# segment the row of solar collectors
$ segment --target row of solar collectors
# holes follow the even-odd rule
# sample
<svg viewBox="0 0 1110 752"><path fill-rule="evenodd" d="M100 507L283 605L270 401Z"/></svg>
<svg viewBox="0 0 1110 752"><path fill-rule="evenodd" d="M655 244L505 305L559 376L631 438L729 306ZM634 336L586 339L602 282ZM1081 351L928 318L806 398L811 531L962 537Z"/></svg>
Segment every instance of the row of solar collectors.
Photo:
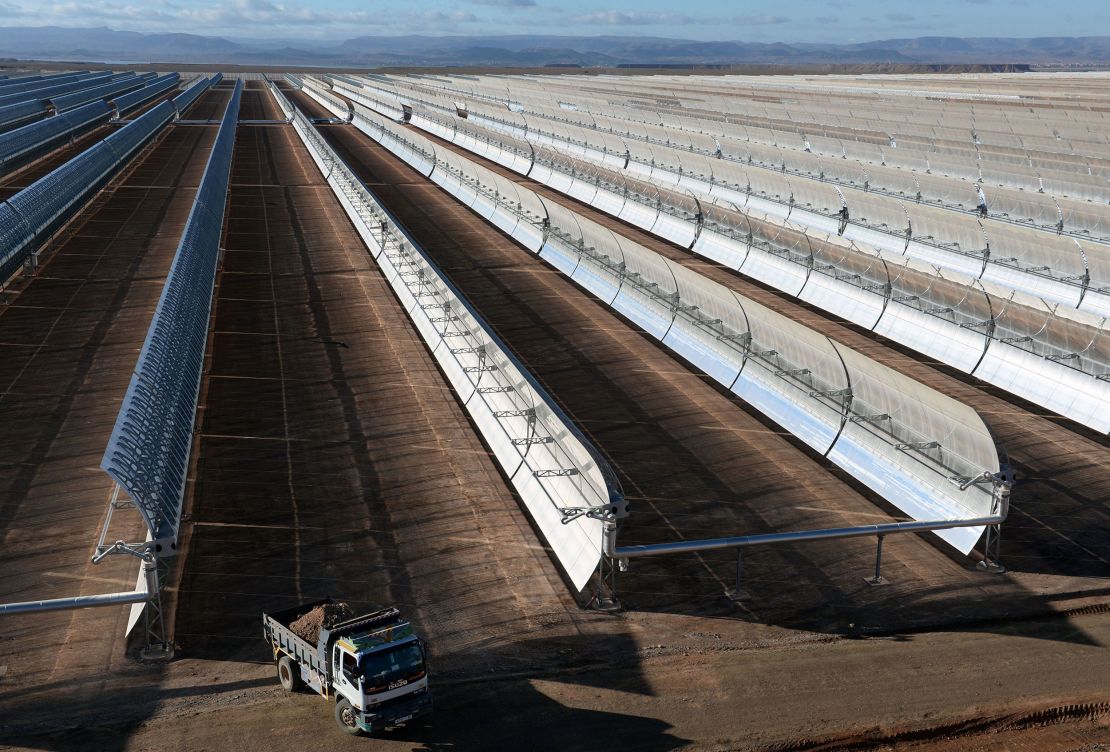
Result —
<svg viewBox="0 0 1110 752"><path fill-rule="evenodd" d="M0 95L5 95L10 93L24 91L28 89L38 88L55 83L60 83L103 75L104 72L74 71L48 75L27 75L0 81Z"/></svg>
<svg viewBox="0 0 1110 752"><path fill-rule="evenodd" d="M189 216L102 461L101 467L127 491L141 513L157 546L173 546L177 535L207 335L212 294L243 83L238 80L222 120Z"/></svg>
<svg viewBox="0 0 1110 752"><path fill-rule="evenodd" d="M80 210L92 196L136 154L138 150L166 125L173 120L206 89L216 82L210 79L202 79L173 100L163 102L128 123L0 204L0 284L5 283L23 264L34 260L34 255L45 240Z"/></svg>
<svg viewBox="0 0 1110 752"><path fill-rule="evenodd" d="M689 194L677 193L663 190L658 188L659 181L657 179L655 185L640 182L618 174L609 173L608 180L613 181L618 184L617 188L618 192L625 191L630 184L638 183L640 187L639 193L649 193L653 197L647 202L654 204L658 199L658 194L666 192L670 194L669 203L681 208L691 218L696 212L717 213L723 212L735 215L735 219L724 223L738 229L743 228L750 234L749 223L743 221L745 215L725 209L712 207L712 204L697 204L689 200ZM1081 261L1081 255L1077 253L1067 253L1069 249L1067 243L1062 246L1064 253L1057 255L1045 255L1046 251L1051 254L1052 248L1046 248L1045 244L1034 242L1021 255L1027 258L1031 258L1038 253L1042 254L1038 262L1045 261L1059 262L1060 258L1070 258L1073 265ZM591 164L560 156L559 159L565 162L562 167L562 171L572 174L579 173L588 175L592 168ZM464 121L454 121L453 127L459 136L455 138L456 144L466 127L462 123L475 123L475 118ZM1007 248L1017 247L1024 239L1027 243L1032 237L1027 238L1012 238L1002 243ZM529 152L527 143L517 142L513 150L526 156ZM688 237L681 240L676 238L674 242L681 242L685 244L693 240L693 229L688 229ZM1074 352L1074 347L1055 352L1047 351L1046 354L1060 355ZM502 139L502 143L516 141L500 133L496 138ZM983 320L978 315L972 315L965 320L972 321ZM611 162L618 168L622 162L618 159ZM488 137L480 133L475 137L479 140ZM1090 249L1092 257L1097 254L1099 249ZM475 149L476 140L468 148ZM830 199L834 201L838 198L833 195ZM783 191L788 191L790 187L785 187ZM1096 372L1104 374L1104 369ZM925 223L918 221L919 226ZM906 262L906 259L900 259L901 262ZM657 172L652 174L657 178ZM994 240L999 240L998 234ZM922 219L919 214L917 220ZM1021 336L1021 340L1028 339Z"/></svg>
<svg viewBox="0 0 1110 752"><path fill-rule="evenodd" d="M616 108L605 108L596 117L562 112L563 119L585 123L600 119L600 128L609 120L627 122L627 126L614 130L634 133L666 123L665 130L674 133L685 131L688 135L678 137L680 141L701 136L712 141L716 135L725 154L744 156L761 146L795 154L799 160L806 155L864 163L868 170L892 173L909 171L950 176L955 178L1032 191L1044 190L1062 197L1101 200L1106 196L1106 160L1093 160L1087 156L1036 153L1021 147L988 154L972 144L942 147L935 144L915 143L907 139L878 142L845 139L836 135L821 135L809 130L784 131L756 126L728 123L713 123L682 115L661 116Z"/></svg>
<svg viewBox="0 0 1110 752"><path fill-rule="evenodd" d="M1043 301L961 275L941 274L933 267L857 246L834 235L809 234L804 227L692 199L689 193L660 189L657 184L630 178L617 165L605 166L583 162L502 134L485 132L471 125L473 119L455 120L411 106L411 123L566 194L772 286L1083 423L1106 432L1110 406L1110 344L1105 319L1054 308ZM495 192L511 196L512 186L497 184ZM398 118L398 110L386 112Z"/></svg>
<svg viewBox="0 0 1110 752"><path fill-rule="evenodd" d="M350 120L352 113L347 103L332 93L330 84L324 79L311 76L305 76L301 78L287 78L294 86L298 86L308 96L335 113L346 122Z"/></svg>
<svg viewBox="0 0 1110 752"><path fill-rule="evenodd" d="M173 104L180 118L192 104L208 89L220 83L223 78L222 74L217 72L212 76L208 78L202 77L197 77L186 87L184 91L173 99Z"/></svg>
<svg viewBox="0 0 1110 752"><path fill-rule="evenodd" d="M805 226L694 199L689 194L625 176L620 171L586 163L537 146L530 177L725 266L885 336L1029 400L1103 431L1110 430L1110 341L1106 319L1077 312L969 276L939 272L935 267L895 254L878 253L837 236L810 232ZM477 138L457 128L453 142L488 157L493 157ZM520 148L511 148L511 155L496 160L512 169L519 164Z"/></svg>
<svg viewBox="0 0 1110 752"><path fill-rule="evenodd" d="M773 120L752 115L752 107L727 118L704 111L691 116L679 110L621 106L611 98L592 98L578 90L564 91L556 84L529 87L527 80L521 91L514 87L513 98L526 113L535 111L531 105L559 113L564 119L593 127L593 121L621 120L650 126L665 123L669 130L687 130L692 133L707 134L712 148L712 135L725 140L725 152L743 156L749 142L866 163L868 167L898 166L903 169L942 174L968 181L979 181L1029 191L1044 191L1064 197L1103 202L1110 198L1110 159L1056 152L1038 151L1022 146L992 149L972 142L972 129L956 131L966 136L960 142L942 143L920 140L894 130L861 134L857 140L839 130L830 130L824 125L802 126L788 116ZM483 88L469 81L462 83L456 93L469 93L497 101L503 107L506 96L503 82ZM567 97L574 97L573 109L567 108ZM729 104L723 99L722 109ZM619 127L613 132L626 132Z"/></svg>
<svg viewBox="0 0 1110 752"><path fill-rule="evenodd" d="M13 128L28 122L102 98L107 98L143 87L156 74L150 73L139 76L132 72L83 80L70 84L66 84L3 99L16 101L0 101L0 132Z"/></svg>
<svg viewBox="0 0 1110 752"><path fill-rule="evenodd" d="M527 98L532 93L549 93L574 106L606 103L654 110L671 115L689 114L722 120L734 114L778 121L790 126L805 125L809 132L837 131L877 143L887 143L893 134L908 138L915 136L967 145L978 140L983 149L991 149L990 137L1001 139L1015 134L1039 139L1049 152L1068 151L1069 137L1094 146L1106 147L1104 113L1083 109L1091 103L1070 103L1073 109L1038 107L983 110L983 103L935 102L925 99L902 99L908 105L890 101L855 101L830 94L827 89L808 98L798 82L792 81L787 89L769 92L765 84L753 85L741 79L677 80L660 77L639 80L630 94L626 78L598 77L585 86L579 82L522 77L513 80L513 96ZM505 100L504 78L478 77L458 85L459 90L493 94L496 99ZM433 87L444 81L413 76ZM705 96L697 96L702 89L711 92ZM889 123L889 127L876 127L875 123Z"/></svg>
<svg viewBox="0 0 1110 752"><path fill-rule="evenodd" d="M1100 134L1098 142L1070 146L1055 130L1046 129L1039 139L1017 137L1010 129L998 134L987 130L992 122L985 119L960 129L944 126L948 131L915 135L902 124L916 121L909 113L891 121L889 128L857 130L820 121L817 117L801 118L790 112L758 114L758 104L735 114L710 116L717 121L714 132L744 140L753 140L801 149L804 144L815 152L873 163L897 165L912 169L929 169L970 179L979 179L1038 191L1043 187L1083 198L1103 200L1110 161L1110 148ZM685 110L644 107L636 109L647 122L681 127ZM589 100L576 102L577 109L626 117L625 109L608 100L594 105ZM694 130L705 129L706 113L697 111ZM1091 175L1077 177L1077 167ZM721 109L728 107L728 100L721 100ZM1105 128L1107 122L1099 121L1098 127ZM875 118L865 121L874 127Z"/></svg>
<svg viewBox="0 0 1110 752"><path fill-rule="evenodd" d="M890 143L894 137L903 153L914 149L913 138L895 128L879 132L871 131L857 133L859 144L852 146L852 134L844 129L829 129L827 123L813 123L802 127L788 115L773 120L752 115L763 105L744 100L744 109L728 117L728 127L761 127L773 133L777 128L786 132L783 137L769 143L796 143L800 145L806 135L834 138L847 142L842 148L848 150L849 156L883 159L874 150ZM560 92L558 83L550 85L545 82L534 90L548 103L555 97L562 101L572 97L574 109L611 114L620 108L622 97L615 91L612 96L596 99L578 89ZM951 146L956 152L973 154L990 162L995 157L1032 158L1033 164L1050 170L1060 154L1049 155L1042 166L1037 153L1027 154L1029 148L1012 149L1007 153L992 153L989 146L972 143L972 129L956 131L963 135ZM710 110L661 109L661 100L645 98L651 111L645 114L646 122L660 123L680 120L685 113L724 124L726 116ZM486 88L494 93L493 99L505 100L504 83L498 82L495 86ZM944 144L924 143L919 146L926 152L945 152ZM527 101L529 97L528 81L519 91L514 86L514 97ZM717 109L723 111L736 107L724 98ZM479 90L479 85L467 85L463 90ZM1045 139L1045 143L1058 144L1058 140L1054 137ZM842 156L842 150L838 147L835 155ZM642 111L645 106L642 101L637 107ZM741 134L741 138L750 138L752 134ZM863 154L852 154L863 149ZM901 125L904 119L895 122Z"/></svg>
<svg viewBox="0 0 1110 752"><path fill-rule="evenodd" d="M53 111L62 112L98 99L109 98L143 88L148 82L157 77L155 73L146 73L136 77L131 77L83 90L59 96L52 97L48 100Z"/></svg>
<svg viewBox="0 0 1110 752"><path fill-rule="evenodd" d="M795 109L755 108L755 114L770 118L796 118L799 124L841 129L862 134L898 134L904 139L967 145L974 143L987 153L1015 147L1052 153L1084 153L1089 156L1105 158L1110 152L1104 139L1100 137L1099 129L1106 125L1101 113L1071 112L1056 108L1028 111L1013 115L1000 111L982 115L982 106L974 107L958 103L947 103L924 113L918 108L868 107L872 117L863 118L843 112L799 112ZM904 122L908 118L916 118L913 122Z"/></svg>
<svg viewBox="0 0 1110 752"><path fill-rule="evenodd" d="M1104 202L1110 194L1107 183L1110 167L1107 158L1042 152L1019 147L989 152L972 144L945 145L934 142L917 142L897 135L882 143L844 138L838 134L816 134L810 129L777 130L773 127L721 123L709 129L704 123L680 116L662 118L671 129L702 133L707 131L737 145L732 150L742 153L749 147L747 142L820 155L827 158L859 161L871 168L896 168L946 176L1028 191L1046 191L1057 196ZM608 114L619 114L619 110L611 109ZM660 122L660 118L652 117L651 121Z"/></svg>
<svg viewBox="0 0 1110 752"><path fill-rule="evenodd" d="M949 177L933 171L927 162L918 169L906 169L868 162L858 158L819 156L813 145L817 137L800 140L795 148L706 134L700 127L666 127L635 121L624 121L600 115L575 118L576 113L557 112L536 106L527 112L553 119L572 122L619 137L675 147L774 171L793 174L965 212L976 212L983 198L992 216L1058 233L1062 232L1102 240L1110 240L1110 217L1100 203L1062 197L1065 192L1074 191L1072 178L1053 195L1054 184L1041 176L1040 181L1049 191L1044 193L1009 187L984 187L989 171L985 169L979 174ZM505 109L479 104L474 106L475 111L503 114ZM995 173L996 182L1002 182L1007 176ZM968 164L979 165L974 159Z"/></svg>
<svg viewBox="0 0 1110 752"><path fill-rule="evenodd" d="M517 493L574 589L580 592L597 570L603 548L602 520L582 513L588 508L602 514L607 506L618 516L624 515L623 495L613 473L602 456L563 413L535 378L499 339L488 324L428 256L422 247L357 177L301 112L293 113L292 125L332 188L413 325L442 369L443 375Z"/></svg>
<svg viewBox="0 0 1110 752"><path fill-rule="evenodd" d="M609 163L648 180L669 182L705 196L726 200L745 208L833 230L881 249L913 256L964 273L1071 306L1103 315L1110 315L1110 246L1035 230L1023 225L996 221L985 223L978 217L804 177L790 178L773 169L754 169L736 161L712 157L675 146L651 145L564 122L528 116L479 104L467 110L468 122L477 122L533 142L546 144L603 163ZM456 114L463 103L425 94L419 101L403 88L390 89L379 81L366 81L368 89L400 100L408 97L442 114ZM359 94L337 80L335 85L354 98Z"/></svg>
<svg viewBox="0 0 1110 752"><path fill-rule="evenodd" d="M917 203L929 204L969 214L978 214L982 205L990 217L1024 225L1056 234L1064 233L1103 242L1110 240L1110 215L1102 204L1011 188L986 186L980 181L870 164L848 159L821 157L802 148L791 150L775 146L706 135L695 131L624 122L595 116L589 124L578 123L578 127L611 134L610 149L632 148L630 141L669 147L743 165L743 169L761 169L778 174L789 174ZM474 111L505 120L513 120L533 126L534 120L523 114L512 115L486 104L478 104ZM559 118L552 110L542 111L529 111L553 122L568 122L570 118Z"/></svg>
<svg viewBox="0 0 1110 752"><path fill-rule="evenodd" d="M146 86L122 95L107 99L95 95L90 102L58 113L53 116L0 134L0 177L61 144L113 119L118 119L155 98L171 91L178 85L179 76L176 72L146 81Z"/></svg>
<svg viewBox="0 0 1110 752"><path fill-rule="evenodd" d="M1086 271L1081 262L1083 251L1079 244L1057 243L1041 239L1033 240L1025 235L1017 235L1002 228L992 228L981 235L978 227L969 227L970 233L961 233L970 240L962 243L967 248L974 249L982 247L983 242L989 242L986 235L993 235L993 248L1005 251L1010 248L1025 245L1025 253L1020 253L1021 257L1028 258L1030 267L1036 268L1034 264L1039 264L1043 261L1058 262L1064 258L1064 263L1055 263L1056 267L1061 268L1060 277L1082 276ZM998 211L992 212L992 216L1000 214L1007 218L1016 217L1020 214L1031 214L1036 211L1045 211L1046 217L1052 217L1048 212L1058 210L1056 202L1046 203L1040 200L1046 197L1024 197L1019 193L990 191L990 202ZM1085 207L1067 204L1061 201L1064 211L1057 213L1062 217L1067 216L1069 228L1087 219L1090 228L1099 229L1099 222L1106 220L1106 212L1098 207ZM498 79L491 100L504 102L508 92L504 79ZM771 186L769 191L759 191L765 193L780 193L793 200L797 191L791 192L788 186ZM838 197L834 194L828 193L827 207L835 208ZM927 229L929 222L921 221L916 222L922 230ZM520 99L514 78L513 98ZM900 220L908 229L907 218L903 214ZM545 86L554 86L549 78L544 80ZM446 82L450 84L454 79L437 79L441 83ZM465 89L472 84L468 81L459 85ZM680 142L676 145L682 149L686 148L686 143ZM1037 247L1041 243L1049 245L1049 249ZM942 214L935 218L918 218L943 220ZM1099 257L1097 251L1090 254L1094 257ZM918 234L927 236L928 232L920 232ZM1051 252L1054 246L1059 253ZM1090 263L1098 264L1097 258ZM678 162L678 168L682 167L682 162ZM781 182L770 179L770 183ZM568 112L569 116L573 116L574 112ZM937 190L944 190L941 185ZM1101 276L1096 272L1096 279ZM1081 213L1087 211L1086 217ZM1004 252L1001 257L1006 258Z"/></svg>
<svg viewBox="0 0 1110 752"><path fill-rule="evenodd" d="M982 419L971 409L709 279L681 264L674 263L625 235L615 233L572 208L546 198L454 152L437 147L417 131L408 130L356 106L355 125L474 211L658 340L915 519L932 520L987 516L996 507L991 485L953 482L953 478L993 478L998 466L997 450ZM973 547L982 528L938 532L943 539L965 554Z"/></svg>
<svg viewBox="0 0 1110 752"><path fill-rule="evenodd" d="M947 102L939 104L917 99L907 99L905 107L899 102L844 101L834 94L803 101L802 106L792 102L767 102L765 93L750 90L748 97L765 97L747 104L743 111L760 117L786 120L809 126L878 135L897 134L958 143L976 142L987 148L1013 145L1005 136L1033 139L1051 151L1067 151L1070 143L1092 146L1104 145L1093 128L1103 121L1100 115L1071 117L1068 113L1054 110L1050 120L1026 109L1011 113L999 107L984 115L982 103ZM742 111L722 96L720 105L715 95L700 102L684 101L693 109L703 108L727 112ZM915 118L914 122L904 122L907 118Z"/></svg>
<svg viewBox="0 0 1110 752"><path fill-rule="evenodd" d="M33 100L46 100L53 97L117 81L138 78L137 74L133 72L113 73L109 71L104 71L70 82L54 83L24 91L6 94L0 93L0 106L8 105Z"/></svg>
<svg viewBox="0 0 1110 752"><path fill-rule="evenodd" d="M264 76L268 87L278 104L284 115L288 118L292 119L296 113L296 111L293 105L285 94L269 76Z"/></svg>
<svg viewBox="0 0 1110 752"><path fill-rule="evenodd" d="M237 72L229 75L235 80L250 81L256 80L263 81L269 80L269 74L258 72ZM223 73L218 71L191 71L182 75L187 77L202 78L211 78L217 76L223 76Z"/></svg>
<svg viewBox="0 0 1110 752"><path fill-rule="evenodd" d="M535 142L546 143L602 161L611 161L644 178L660 179L754 209L828 227L842 210L862 227L850 226L846 236L866 241L880 248L910 253L952 269L1004 283L1033 294L1106 315L1110 312L1110 249L1106 245L1031 229L1031 225L991 221L985 225L974 213L957 213L883 194L803 176L788 179L782 170L752 168L742 161L711 157L692 148L692 144L672 141L672 146L610 136L604 130L584 127L551 117L541 119L506 110L495 110L485 103L465 104L470 123L480 118L495 128ZM457 113L463 103L448 97L433 97L425 93L420 101L441 113ZM1093 227L1101 228L1107 213L1096 209L1089 213ZM388 92L388 84L367 80L367 86ZM392 92L397 96L408 96L403 88ZM812 212L816 217L800 218L802 212ZM1020 210L1023 204L1014 203L1011 210ZM343 81L335 81L343 92Z"/></svg>
<svg viewBox="0 0 1110 752"><path fill-rule="evenodd" d="M122 117L145 104L154 98L172 91L176 89L180 82L180 75L176 73L170 73L147 80L145 87L119 96L115 96L111 100L118 117Z"/></svg>
<svg viewBox="0 0 1110 752"><path fill-rule="evenodd" d="M1055 75L1039 78L1024 74L1019 76L992 76L981 80L977 91L958 91L961 80L959 76L937 75L906 79L897 87L874 86L878 79L849 81L832 76L727 76L701 79L678 90L675 85L687 83L691 79L672 76L656 76L638 91L669 90L673 96L696 96L723 91L750 91L765 95L768 103L787 105L824 106L844 110L847 106L858 102L875 106L912 107L927 111L949 104L990 105L1015 116L1036 117L1036 112L1028 112L1031 106L1047 103L1065 103L1082 107L1101 98L1105 75L1086 78L1081 75Z"/></svg>
<svg viewBox="0 0 1110 752"><path fill-rule="evenodd" d="M981 102L937 101L933 98L892 96L881 100L853 98L828 89L806 92L795 82L788 87L769 91L765 83L752 85L751 81L724 79L705 86L706 96L700 96L688 86L678 89L674 80L652 80L636 92L638 103L654 102L672 112L680 108L726 114L747 114L820 129L827 128L853 132L884 140L893 134L966 144L977 141L985 149L1014 145L1009 136L1033 139L1052 153L1078 146L1096 148L1095 155L1106 155L1105 115L1095 109L1087 109L1092 102L1070 102L1063 106L1046 106L1032 101L1023 103L1038 106L1004 106L1015 102ZM610 77L610 100L621 91L620 83ZM605 91L606 80L600 79L590 91ZM573 94L573 88L563 87L564 93Z"/></svg>

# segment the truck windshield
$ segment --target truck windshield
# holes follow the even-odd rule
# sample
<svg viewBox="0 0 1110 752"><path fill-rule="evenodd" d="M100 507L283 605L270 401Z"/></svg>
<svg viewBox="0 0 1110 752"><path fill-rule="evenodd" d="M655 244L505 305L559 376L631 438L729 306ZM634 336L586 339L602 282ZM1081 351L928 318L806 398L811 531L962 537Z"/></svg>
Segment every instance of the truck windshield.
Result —
<svg viewBox="0 0 1110 752"><path fill-rule="evenodd" d="M360 667L364 682L365 691L380 691L386 689L394 682L419 678L424 670L424 654L418 643L413 642L390 650L360 656Z"/></svg>

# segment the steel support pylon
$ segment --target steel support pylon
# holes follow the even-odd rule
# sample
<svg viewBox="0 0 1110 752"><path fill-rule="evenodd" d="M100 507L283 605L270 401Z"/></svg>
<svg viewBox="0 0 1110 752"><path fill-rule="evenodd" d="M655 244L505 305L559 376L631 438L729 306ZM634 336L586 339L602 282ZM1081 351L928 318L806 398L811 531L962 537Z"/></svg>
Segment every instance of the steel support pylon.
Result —
<svg viewBox="0 0 1110 752"><path fill-rule="evenodd" d="M876 548L875 568L873 577L865 578L865 582L869 585L876 586L887 584L888 581L882 576L881 570L883 545L884 535L877 535Z"/></svg>
<svg viewBox="0 0 1110 752"><path fill-rule="evenodd" d="M1000 547L1001 525L988 525L985 529L983 558L977 563L977 568L982 571L998 574L1004 573L1007 569L1000 563Z"/></svg>
<svg viewBox="0 0 1110 752"><path fill-rule="evenodd" d="M595 593L589 604L594 610L609 612L621 611L622 606L617 595L617 573L627 568L627 561L615 559L606 555L602 555L599 564ZM603 521L603 535L607 539L611 536L614 540L620 524L614 519L608 519Z"/></svg>
<svg viewBox="0 0 1110 752"><path fill-rule="evenodd" d="M616 612L623 609L616 591L618 563L608 557L603 556L599 562L598 583L594 596L591 600L590 605L594 610L606 612Z"/></svg>
<svg viewBox="0 0 1110 752"><path fill-rule="evenodd" d="M150 598L143 608L144 634L144 645L140 652L141 659L145 661L170 661L174 653L173 646L168 637L161 594L168 574L169 565L166 559L156 557L151 561L143 563Z"/></svg>
<svg viewBox="0 0 1110 752"><path fill-rule="evenodd" d="M751 595L743 589L742 549L738 547L736 551L735 584L733 588L725 592L726 596L735 603L747 601L751 599Z"/></svg>

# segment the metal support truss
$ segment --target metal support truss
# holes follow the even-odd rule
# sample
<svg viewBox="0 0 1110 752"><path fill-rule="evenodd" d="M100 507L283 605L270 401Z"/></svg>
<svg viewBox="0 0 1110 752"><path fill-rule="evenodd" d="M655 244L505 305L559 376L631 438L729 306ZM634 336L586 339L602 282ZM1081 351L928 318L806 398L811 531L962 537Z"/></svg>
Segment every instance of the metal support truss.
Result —
<svg viewBox="0 0 1110 752"><path fill-rule="evenodd" d="M629 505L623 498L605 505L585 507L566 507L559 510L562 515L562 524L566 524L580 517L598 520L606 523L606 539L611 533L615 546L615 537L616 531L608 529L611 524L615 525L617 521L627 517Z"/></svg>
<svg viewBox="0 0 1110 752"><path fill-rule="evenodd" d="M150 597L143 611L144 629L144 646L140 654L143 660L154 661L168 661L173 658L174 648L168 637L168 632L162 600L162 588L167 578L169 566L166 559L158 557L151 562L146 563L144 567L147 577L147 589Z"/></svg>
<svg viewBox="0 0 1110 752"><path fill-rule="evenodd" d="M143 572L145 583L143 616L144 632L144 642L139 655L143 660L168 661L173 657L173 648L168 638L161 595L162 587L166 580L169 566L167 560L155 554L153 542L148 541L143 544L129 544L121 540L109 546L98 546L97 551L92 558L92 563L97 564L110 555L131 555L143 561Z"/></svg>
<svg viewBox="0 0 1110 752"><path fill-rule="evenodd" d="M594 593L586 607L605 612L615 612L623 609L617 594L617 574L627 570L627 560L603 555L599 563ZM622 500L621 504L613 504L597 508L593 514L587 516L603 520L603 550L614 546L622 519L628 516L628 504ZM568 523L576 517L568 514L579 510L563 509L563 525ZM584 510L578 516L588 513Z"/></svg>
<svg viewBox="0 0 1110 752"><path fill-rule="evenodd" d="M616 591L617 575L621 563L604 556L600 559L598 574L598 585L589 606L596 610L606 612L618 612L622 607Z"/></svg>
<svg viewBox="0 0 1110 752"><path fill-rule="evenodd" d="M1006 572L1005 568L999 560L1000 554L1000 547L1001 525L995 524L986 527L984 535L984 545L983 558L976 566L982 571L1000 574Z"/></svg>
<svg viewBox="0 0 1110 752"><path fill-rule="evenodd" d="M558 468L560 469L537 470L533 472L533 476L537 478L560 477L568 477L580 475L580 471L576 468Z"/></svg>

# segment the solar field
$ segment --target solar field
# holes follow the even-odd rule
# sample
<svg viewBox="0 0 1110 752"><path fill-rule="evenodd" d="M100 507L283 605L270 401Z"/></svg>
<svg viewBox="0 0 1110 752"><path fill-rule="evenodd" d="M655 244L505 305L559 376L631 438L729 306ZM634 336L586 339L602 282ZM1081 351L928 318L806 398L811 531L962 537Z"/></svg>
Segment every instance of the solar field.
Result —
<svg viewBox="0 0 1110 752"><path fill-rule="evenodd" d="M548 749L912 749L1099 749L1107 743L1110 623L1110 149L1105 74L841 76L264 75L84 73L0 79L0 745L38 749L305 748L305 731L343 748L442 749ZM259 617L330 595L360 611L396 604L429 643L435 714L368 742L338 737L319 697L281 694Z"/></svg>

